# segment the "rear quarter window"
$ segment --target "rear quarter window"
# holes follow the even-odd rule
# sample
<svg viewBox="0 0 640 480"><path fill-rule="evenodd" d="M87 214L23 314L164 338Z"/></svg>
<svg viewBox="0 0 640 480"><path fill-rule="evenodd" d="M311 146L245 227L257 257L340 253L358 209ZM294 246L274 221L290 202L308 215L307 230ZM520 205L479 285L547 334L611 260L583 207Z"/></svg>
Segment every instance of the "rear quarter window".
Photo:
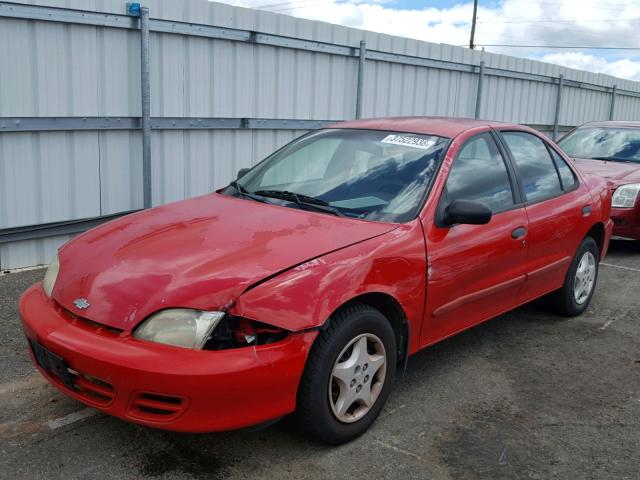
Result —
<svg viewBox="0 0 640 480"><path fill-rule="evenodd" d="M550 146L549 149L558 169L563 189L566 191L570 191L577 187L577 179L574 173L563 158L552 148Z"/></svg>

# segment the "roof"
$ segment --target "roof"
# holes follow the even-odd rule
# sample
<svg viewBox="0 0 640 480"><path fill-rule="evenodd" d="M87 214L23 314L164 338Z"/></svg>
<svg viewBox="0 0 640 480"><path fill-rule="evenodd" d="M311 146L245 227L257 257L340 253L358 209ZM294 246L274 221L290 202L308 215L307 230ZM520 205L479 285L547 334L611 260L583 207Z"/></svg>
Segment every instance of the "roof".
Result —
<svg viewBox="0 0 640 480"><path fill-rule="evenodd" d="M585 126L594 127L615 127L636 128L640 128L640 121L596 121L592 122L588 122L579 126L581 127Z"/></svg>
<svg viewBox="0 0 640 480"><path fill-rule="evenodd" d="M391 117L348 121L330 125L329 128L339 128L383 130L433 135L452 138L465 131L477 127L485 126L495 127L516 126L513 124L491 121L466 118L462 118L427 116L421 117Z"/></svg>

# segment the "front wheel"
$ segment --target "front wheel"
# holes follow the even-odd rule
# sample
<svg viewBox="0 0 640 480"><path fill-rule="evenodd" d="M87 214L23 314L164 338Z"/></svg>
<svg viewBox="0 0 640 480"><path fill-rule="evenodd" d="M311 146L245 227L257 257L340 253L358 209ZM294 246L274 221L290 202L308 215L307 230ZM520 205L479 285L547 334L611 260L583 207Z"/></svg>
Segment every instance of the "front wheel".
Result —
<svg viewBox="0 0 640 480"><path fill-rule="evenodd" d="M354 304L333 315L327 329L322 331L312 347L298 393L298 417L304 429L314 437L325 443L336 445L349 441L365 432L374 421L383 407L389 394L395 376L397 352L395 336L389 321L377 309L361 304Z"/></svg>
<svg viewBox="0 0 640 480"><path fill-rule="evenodd" d="M583 241L578 249L567 274L563 287L553 294L553 298L556 311L561 315L568 317L573 317L581 314L586 310L589 305L594 293L598 275L600 253L597 245L593 238L587 237Z"/></svg>

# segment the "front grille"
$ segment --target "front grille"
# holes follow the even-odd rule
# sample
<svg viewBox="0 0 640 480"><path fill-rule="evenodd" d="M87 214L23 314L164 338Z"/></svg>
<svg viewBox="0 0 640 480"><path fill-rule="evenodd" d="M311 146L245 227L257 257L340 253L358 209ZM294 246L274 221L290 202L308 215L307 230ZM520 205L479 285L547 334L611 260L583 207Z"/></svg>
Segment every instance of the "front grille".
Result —
<svg viewBox="0 0 640 480"><path fill-rule="evenodd" d="M187 405L187 400L183 398L174 396L147 392L137 392L132 398L129 409L129 415L136 418L153 421L167 421L172 420L181 414L185 409Z"/></svg>
<svg viewBox="0 0 640 480"><path fill-rule="evenodd" d="M84 327L92 330L98 333L102 333L104 332L116 335L120 335L124 330L102 324L77 315L61 306L64 313L70 321L76 325Z"/></svg>

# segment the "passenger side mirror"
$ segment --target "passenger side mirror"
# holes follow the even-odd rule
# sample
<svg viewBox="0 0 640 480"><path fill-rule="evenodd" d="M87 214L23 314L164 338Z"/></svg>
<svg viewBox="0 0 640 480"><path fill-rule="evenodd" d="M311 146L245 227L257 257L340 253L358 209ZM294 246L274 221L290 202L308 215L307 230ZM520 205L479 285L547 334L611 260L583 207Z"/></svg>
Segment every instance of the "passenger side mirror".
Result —
<svg viewBox="0 0 640 480"><path fill-rule="evenodd" d="M238 180L246 174L250 169L251 168L242 168L238 170L236 180Z"/></svg>
<svg viewBox="0 0 640 480"><path fill-rule="evenodd" d="M443 222L447 227L456 224L464 224L481 225L489 223L492 217L492 212L490 208L484 204L479 202L464 200L455 200L445 208Z"/></svg>

